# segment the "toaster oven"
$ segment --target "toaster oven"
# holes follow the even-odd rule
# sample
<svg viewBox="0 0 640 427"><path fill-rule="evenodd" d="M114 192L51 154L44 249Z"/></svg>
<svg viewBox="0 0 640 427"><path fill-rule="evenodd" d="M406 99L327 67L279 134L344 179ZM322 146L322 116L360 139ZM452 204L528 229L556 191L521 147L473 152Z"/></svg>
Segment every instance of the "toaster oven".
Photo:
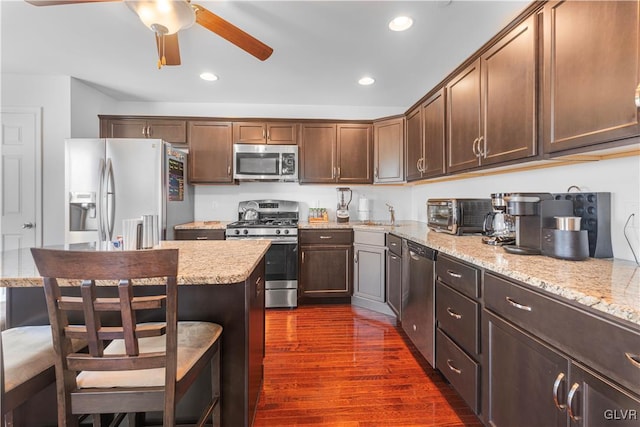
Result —
<svg viewBox="0 0 640 427"><path fill-rule="evenodd" d="M487 214L492 212L491 199L453 198L448 198L444 199L427 199L427 224L429 228L435 231L457 235L482 233L484 221Z"/></svg>

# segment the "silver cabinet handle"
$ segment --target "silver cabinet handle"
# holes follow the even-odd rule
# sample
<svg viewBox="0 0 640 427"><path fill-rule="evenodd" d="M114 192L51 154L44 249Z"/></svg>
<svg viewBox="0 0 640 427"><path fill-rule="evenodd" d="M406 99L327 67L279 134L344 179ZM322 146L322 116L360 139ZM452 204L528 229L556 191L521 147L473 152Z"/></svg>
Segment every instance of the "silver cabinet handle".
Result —
<svg viewBox="0 0 640 427"><path fill-rule="evenodd" d="M335 179L336 175L336 167L333 167L332 172L332 179Z"/></svg>
<svg viewBox="0 0 640 427"><path fill-rule="evenodd" d="M449 307L447 307L446 312L452 317L459 320L459 319L463 318L461 317L463 316L455 312Z"/></svg>
<svg viewBox="0 0 640 427"><path fill-rule="evenodd" d="M35 225L31 222L27 222L22 225L22 229L32 229L34 226Z"/></svg>
<svg viewBox="0 0 640 427"><path fill-rule="evenodd" d="M390 258L394 260L396 260L399 258L393 255L390 255Z"/></svg>
<svg viewBox="0 0 640 427"><path fill-rule="evenodd" d="M558 395L559 395L558 391L560 386L564 381L565 374L560 372L556 379L553 386L553 398L555 405L556 406L558 410L562 411L566 408L566 404L563 404L559 403Z"/></svg>
<svg viewBox="0 0 640 427"><path fill-rule="evenodd" d="M146 130L146 126L143 126L142 131L143 138L144 137L148 136L147 135Z"/></svg>
<svg viewBox="0 0 640 427"><path fill-rule="evenodd" d="M506 301L514 307L525 311L532 311L532 307L520 304L515 301L509 297L505 297Z"/></svg>
<svg viewBox="0 0 640 427"><path fill-rule="evenodd" d="M637 108L640 108L640 84L639 84L636 89L635 94L635 104Z"/></svg>
<svg viewBox="0 0 640 427"><path fill-rule="evenodd" d="M626 352L625 351L625 355L628 360L637 368L640 368L640 355L634 355L630 353Z"/></svg>
<svg viewBox="0 0 640 427"><path fill-rule="evenodd" d="M302 251L301 256L301 263L304 263L305 259L305 253L306 252Z"/></svg>
<svg viewBox="0 0 640 427"><path fill-rule="evenodd" d="M196 240L208 240L208 237L206 236L196 236Z"/></svg>
<svg viewBox="0 0 640 427"><path fill-rule="evenodd" d="M354 254L354 263L358 263L358 254L356 254L358 253Z"/></svg>
<svg viewBox="0 0 640 427"><path fill-rule="evenodd" d="M378 178L378 167L375 167L374 170L374 177L377 178Z"/></svg>
<svg viewBox="0 0 640 427"><path fill-rule="evenodd" d="M417 160L416 167L418 171L418 172L422 172L420 164L421 164L422 158L420 158Z"/></svg>
<svg viewBox="0 0 640 427"><path fill-rule="evenodd" d="M258 277L258 278L256 281L256 290L255 295L258 296L262 293L263 288L262 277Z"/></svg>
<svg viewBox="0 0 640 427"><path fill-rule="evenodd" d="M450 370L456 373L457 374L461 374L462 372L462 370L457 368L456 367L452 365L453 360L451 359L447 359L446 363Z"/></svg>
<svg viewBox="0 0 640 427"><path fill-rule="evenodd" d="M230 176L231 176L231 167L229 164L227 170L227 175Z"/></svg>
<svg viewBox="0 0 640 427"><path fill-rule="evenodd" d="M452 277L457 278L461 278L462 276L462 275L451 270L447 270L447 274Z"/></svg>
<svg viewBox="0 0 640 427"><path fill-rule="evenodd" d="M478 142L478 147L479 157L484 157L486 158L487 151L486 148L486 141L484 138L484 136L480 136Z"/></svg>
<svg viewBox="0 0 640 427"><path fill-rule="evenodd" d="M337 178L339 179L341 175L341 168L339 167L337 167Z"/></svg>
<svg viewBox="0 0 640 427"><path fill-rule="evenodd" d="M578 383L574 383L569 392L567 400L567 407L570 418L574 421L578 422L581 418L579 415L575 414L572 407L573 405L573 401L574 397L580 386L580 384Z"/></svg>
<svg viewBox="0 0 640 427"><path fill-rule="evenodd" d="M416 252L410 250L409 253L410 257L415 260L417 261L420 260L420 259L417 254Z"/></svg>
<svg viewBox="0 0 640 427"><path fill-rule="evenodd" d="M480 138L475 138L472 145L472 151L475 157L478 157L479 155L479 154L476 147L478 145L479 139Z"/></svg>
<svg viewBox="0 0 640 427"><path fill-rule="evenodd" d="M322 235L318 237L321 239L331 239L332 237L333 236L328 236Z"/></svg>
<svg viewBox="0 0 640 427"><path fill-rule="evenodd" d="M262 138L264 139L268 139L265 129L263 127L262 134Z"/></svg>

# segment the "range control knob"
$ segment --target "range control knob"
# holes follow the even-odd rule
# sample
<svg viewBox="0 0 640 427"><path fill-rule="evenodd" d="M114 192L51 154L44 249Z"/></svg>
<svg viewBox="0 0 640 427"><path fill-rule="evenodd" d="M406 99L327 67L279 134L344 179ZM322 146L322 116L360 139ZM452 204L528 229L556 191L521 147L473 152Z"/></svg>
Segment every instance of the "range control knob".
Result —
<svg viewBox="0 0 640 427"><path fill-rule="evenodd" d="M284 234L289 234L289 230L287 229L285 229L284 232Z"/></svg>
<svg viewBox="0 0 640 427"><path fill-rule="evenodd" d="M243 234L247 235L248 234L248 230L246 229L244 229L243 232Z"/></svg>
<svg viewBox="0 0 640 427"><path fill-rule="evenodd" d="M239 233L240 235L240 230L236 229L235 231L234 229L234 234L238 235Z"/></svg>
<svg viewBox="0 0 640 427"><path fill-rule="evenodd" d="M276 229L275 232L276 235L278 235L282 232L281 231L280 229Z"/></svg>

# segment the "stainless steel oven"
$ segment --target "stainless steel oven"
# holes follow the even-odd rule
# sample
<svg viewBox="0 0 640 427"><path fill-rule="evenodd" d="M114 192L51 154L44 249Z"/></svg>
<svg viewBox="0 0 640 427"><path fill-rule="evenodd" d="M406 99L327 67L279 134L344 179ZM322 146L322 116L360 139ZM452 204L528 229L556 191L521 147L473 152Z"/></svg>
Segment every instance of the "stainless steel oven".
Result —
<svg viewBox="0 0 640 427"><path fill-rule="evenodd" d="M265 256L265 304L267 308L287 307L292 308L297 306L298 264L298 244L297 240L298 202L274 200L257 200L240 202L238 210L238 221L228 224L225 232L227 240L266 239L271 241L271 245ZM254 211L258 213L257 217L253 216L250 220L244 218L250 216L246 213Z"/></svg>

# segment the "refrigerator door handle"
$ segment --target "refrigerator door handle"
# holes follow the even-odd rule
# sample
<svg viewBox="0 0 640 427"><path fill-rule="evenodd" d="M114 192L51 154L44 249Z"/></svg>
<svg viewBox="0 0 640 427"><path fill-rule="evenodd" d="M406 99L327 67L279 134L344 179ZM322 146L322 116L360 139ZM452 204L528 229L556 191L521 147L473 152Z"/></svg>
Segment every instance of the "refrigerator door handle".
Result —
<svg viewBox="0 0 640 427"><path fill-rule="evenodd" d="M106 209L105 207L107 230L107 241L111 241L113 236L115 213L116 206L115 205L116 200L115 193L114 177L111 159L107 159L105 170L106 175L104 191L105 191Z"/></svg>
<svg viewBox="0 0 640 427"><path fill-rule="evenodd" d="M104 227L105 213L106 200L103 192L105 176L105 164L103 159L100 159L99 172L99 181L97 203L98 203L97 212L98 237L99 241L105 241L106 239L105 231Z"/></svg>

